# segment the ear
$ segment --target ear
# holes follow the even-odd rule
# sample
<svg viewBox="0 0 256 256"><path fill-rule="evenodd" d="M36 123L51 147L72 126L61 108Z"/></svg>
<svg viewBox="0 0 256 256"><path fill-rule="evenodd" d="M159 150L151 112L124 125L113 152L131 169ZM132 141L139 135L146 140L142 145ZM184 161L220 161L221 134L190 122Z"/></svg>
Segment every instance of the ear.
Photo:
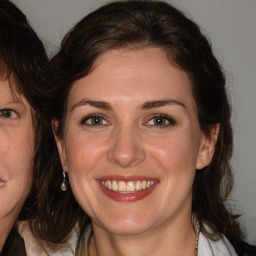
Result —
<svg viewBox="0 0 256 256"><path fill-rule="evenodd" d="M64 139L61 138L58 134L59 121L55 118L53 118L51 122L51 124L54 136L57 146L58 151L62 166L63 170L67 172L67 168L66 153L65 143Z"/></svg>
<svg viewBox="0 0 256 256"><path fill-rule="evenodd" d="M219 131L220 125L219 123L214 125L210 128L210 132L209 135L207 135L203 134L201 141L201 145L199 151L197 160L197 164L196 169L200 170L201 169L207 166L211 163L215 150L215 146L217 142Z"/></svg>

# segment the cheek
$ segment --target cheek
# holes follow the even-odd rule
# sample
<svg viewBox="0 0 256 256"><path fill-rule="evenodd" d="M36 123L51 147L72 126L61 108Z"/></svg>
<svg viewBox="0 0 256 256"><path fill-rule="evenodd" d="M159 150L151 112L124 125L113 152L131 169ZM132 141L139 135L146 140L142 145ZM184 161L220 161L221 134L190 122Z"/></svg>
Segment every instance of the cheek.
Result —
<svg viewBox="0 0 256 256"><path fill-rule="evenodd" d="M21 134L20 138L16 140L14 147L16 151L16 158L17 160L16 165L17 175L20 175L20 180L24 181L21 183L26 185L24 186L29 190L31 185L33 173L33 167L34 147L34 131L32 127L28 127L27 132L25 134Z"/></svg>
<svg viewBox="0 0 256 256"><path fill-rule="evenodd" d="M183 133L177 133L166 137L158 138L153 141L149 144L150 148L149 150L154 158L157 159L160 164L166 168L168 168L174 174L183 170L185 171L189 169L195 169L197 156L197 143L194 142L192 138L189 134L184 135Z"/></svg>
<svg viewBox="0 0 256 256"><path fill-rule="evenodd" d="M83 209L91 216L92 216L97 204L98 200L95 190L98 185L94 181L100 167L99 166L105 151L104 143L104 139L101 137L89 137L87 134L86 136L82 133L77 133L73 134L69 133L71 134L67 134L66 141L66 158L67 168L70 185L74 194L76 199Z"/></svg>
<svg viewBox="0 0 256 256"><path fill-rule="evenodd" d="M91 137L82 133L69 134L66 138L66 155L68 172L72 172L72 176L74 173L81 174L85 174L90 172L90 170L94 169L99 161L102 155L105 148L105 139L101 137L94 137L96 136Z"/></svg>
<svg viewBox="0 0 256 256"><path fill-rule="evenodd" d="M159 138L151 144L149 150L153 163L151 166L155 165L157 170L162 170L159 172L162 178L161 180L162 184L161 189L162 198L159 202L166 210L168 212L187 204L183 204L191 194L194 178L196 167L197 153L197 148L193 142L190 136L185 136L181 134L177 134L174 136L169 136L165 138L159 139Z"/></svg>
<svg viewBox="0 0 256 256"><path fill-rule="evenodd" d="M24 130L20 129L19 133L15 131L15 136L10 136L8 147L8 151L2 155L2 159L5 163L7 173L8 177L8 181L5 188L3 188L3 192L2 198L0 201L0 215L16 214L20 211L23 204L25 200L29 193L32 184L33 168L34 142L34 136L30 136L34 133L33 129Z"/></svg>

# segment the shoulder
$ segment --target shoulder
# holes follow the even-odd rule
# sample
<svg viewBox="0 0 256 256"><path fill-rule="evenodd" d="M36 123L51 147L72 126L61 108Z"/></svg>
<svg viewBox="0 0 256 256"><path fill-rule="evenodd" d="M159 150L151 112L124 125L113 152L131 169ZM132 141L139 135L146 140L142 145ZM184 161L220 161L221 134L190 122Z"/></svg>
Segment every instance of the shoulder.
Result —
<svg viewBox="0 0 256 256"><path fill-rule="evenodd" d="M72 236L67 247L63 248L60 248L56 251L46 246L41 242L36 239L31 232L26 222L23 222L19 223L19 232L20 234L23 238L24 239L27 256L49 256L47 255L56 256L71 256L75 255L75 248L77 243L77 239L78 239L76 230L73 231Z"/></svg>
<svg viewBox="0 0 256 256"><path fill-rule="evenodd" d="M223 256L237 256L237 255L233 247L230 243L225 236L221 236L218 240L214 241L211 240L205 236L204 236L201 232L199 236L198 249L198 256Z"/></svg>

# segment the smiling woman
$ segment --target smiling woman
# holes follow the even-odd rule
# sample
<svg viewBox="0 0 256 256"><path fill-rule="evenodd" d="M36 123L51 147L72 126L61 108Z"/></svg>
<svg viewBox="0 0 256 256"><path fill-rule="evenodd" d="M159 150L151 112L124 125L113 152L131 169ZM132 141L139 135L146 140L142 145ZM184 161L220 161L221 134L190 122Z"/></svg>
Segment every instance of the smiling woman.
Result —
<svg viewBox="0 0 256 256"><path fill-rule="evenodd" d="M232 130L230 124L230 108L226 93L224 76L207 40L201 33L198 26L169 4L156 1L122 1L108 4L85 17L64 38L60 50L50 62L49 75L54 87L52 91L54 98L51 107L53 129L57 145L53 150L51 161L53 165L48 177L48 194L42 193L40 213L34 224L35 231L47 241L58 244L65 242L76 226L80 237L76 249L76 255L182 255L237 255L228 239L232 242L240 240L241 232L236 220L225 204L232 187L233 178L229 163L232 150ZM55 193L60 187L65 191L61 197ZM61 161L62 172L56 173ZM69 180L70 189L66 188Z"/></svg>
<svg viewBox="0 0 256 256"><path fill-rule="evenodd" d="M0 180L1 205L0 209L1 223L1 238L6 237L19 214L24 203L29 193L32 181L33 153L34 155L34 131L31 108L26 99L23 97L18 98L14 96L10 88L9 82L5 81L0 83L0 126L0 135L1 139L0 150L1 154L0 167ZM3 245L4 239L1 243L1 248Z"/></svg>
<svg viewBox="0 0 256 256"><path fill-rule="evenodd" d="M26 255L23 239L17 234L16 220L25 220L35 218L36 204L36 195L34 187L32 184L33 176L44 170L41 155L44 150L44 145L42 139L45 134L43 130L43 124L47 127L45 120L46 114L44 111L45 106L42 98L45 92L45 75L43 69L47 63L47 58L42 43L29 25L25 17L16 6L6 0L0 0L0 252L1 256L8 255Z"/></svg>
<svg viewBox="0 0 256 256"><path fill-rule="evenodd" d="M212 130L216 135L205 137L198 123L196 106L193 96L189 79L185 72L169 63L165 53L162 49L151 47L141 49L130 49L110 50L96 59L94 70L86 76L74 82L68 100L64 139L57 137L59 151L61 155L63 169L68 171L73 193L81 206L91 218L95 234L103 227L113 234L148 235L169 222L173 227L166 240L178 235L175 222L183 223L181 228L186 229L191 235L193 248L195 239L191 222L192 186L196 169L201 169L210 163L214 150L217 135L216 130ZM78 104L85 96L89 101L98 100L109 107L104 108L90 104ZM128 204L120 205L120 201ZM183 220L187 214L187 221ZM59 124L54 122L54 127Z"/></svg>

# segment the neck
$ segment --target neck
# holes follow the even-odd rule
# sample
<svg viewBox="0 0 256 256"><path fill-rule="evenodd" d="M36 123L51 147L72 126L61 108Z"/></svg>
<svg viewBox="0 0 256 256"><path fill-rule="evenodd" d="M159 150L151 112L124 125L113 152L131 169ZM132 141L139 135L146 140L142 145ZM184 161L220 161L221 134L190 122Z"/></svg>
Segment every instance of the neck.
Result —
<svg viewBox="0 0 256 256"><path fill-rule="evenodd" d="M122 256L130 256L155 255L153 256L171 255L180 256L189 255L193 256L194 254L196 239L196 235L191 221L191 217L189 216L186 221L179 219L174 222L168 221L156 229L149 230L141 234L127 236L123 236L111 234L105 231L94 223L93 222L94 237L90 240L89 249L89 256L96 256L111 255Z"/></svg>

